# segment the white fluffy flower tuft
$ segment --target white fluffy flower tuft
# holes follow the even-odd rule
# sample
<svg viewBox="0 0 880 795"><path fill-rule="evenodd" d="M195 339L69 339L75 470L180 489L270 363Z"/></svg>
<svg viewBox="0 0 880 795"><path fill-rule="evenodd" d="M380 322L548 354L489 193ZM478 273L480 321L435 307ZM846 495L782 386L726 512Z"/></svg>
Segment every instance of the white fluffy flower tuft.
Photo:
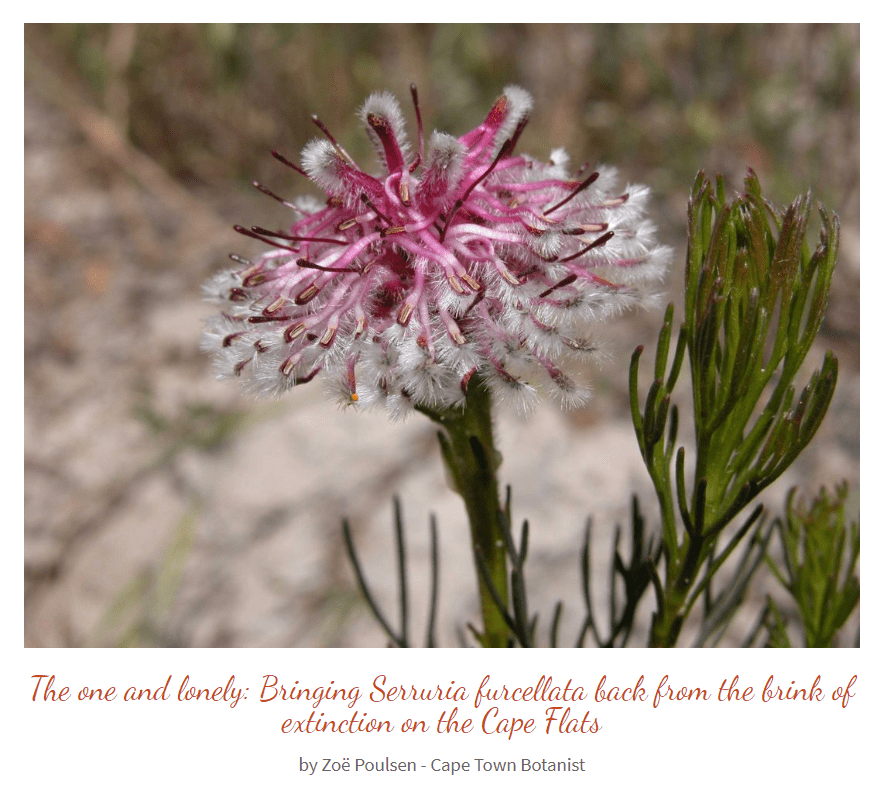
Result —
<svg viewBox="0 0 880 795"><path fill-rule="evenodd" d="M390 93L374 93L362 107L361 118L378 153L382 173L375 176L361 170L333 138L313 140L302 149L302 168L276 157L310 178L327 195L324 204L308 197L289 203L259 185L259 189L297 211L297 219L287 231L235 228L272 246L252 262L233 256L240 267L220 273L204 285L205 296L220 307L203 334L202 348L212 353L221 376L244 379L250 392L274 395L323 375L328 393L343 406L384 407L393 418L402 418L415 406L439 408L463 404L472 378L481 379L498 397L525 412L532 409L543 392L569 408L585 404L590 392L577 378L581 362L595 355L594 329L628 308L648 302L667 269L671 251L656 243L654 226L644 216L649 191L640 185L618 191L613 169L570 173L568 154L555 148L545 162L512 152L532 109L532 99L524 89L510 85L478 127L458 138L440 131L431 135L426 152L419 123L418 152L411 152L399 103Z"/></svg>

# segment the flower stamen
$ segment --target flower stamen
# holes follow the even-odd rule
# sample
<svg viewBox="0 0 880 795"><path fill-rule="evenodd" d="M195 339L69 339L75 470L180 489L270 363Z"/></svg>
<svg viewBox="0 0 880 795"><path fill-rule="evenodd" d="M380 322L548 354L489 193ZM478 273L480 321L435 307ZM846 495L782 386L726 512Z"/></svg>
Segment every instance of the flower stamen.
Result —
<svg viewBox="0 0 880 795"><path fill-rule="evenodd" d="M361 201L380 219L390 226L393 225L391 220L377 208L373 202L369 198L366 193L362 193L360 196Z"/></svg>
<svg viewBox="0 0 880 795"><path fill-rule="evenodd" d="M294 242L325 243L330 244L347 245L349 241L333 238L327 238L303 236L295 236L279 231L271 231L258 226L252 226L251 231L257 234L278 238Z"/></svg>
<svg viewBox="0 0 880 795"><path fill-rule="evenodd" d="M360 271L357 268L347 267L338 268L323 266L302 258L296 260L296 263L299 267L304 268L318 270L323 272L344 273L355 273Z"/></svg>
<svg viewBox="0 0 880 795"><path fill-rule="evenodd" d="M583 249L559 261L562 262L567 262L575 259L596 248L604 246L614 235L614 231L608 231L605 234L598 238Z"/></svg>
<svg viewBox="0 0 880 795"><path fill-rule="evenodd" d="M452 220L457 212L467 200L473 190L487 177L488 177L498 164L510 151L512 147L511 139L506 139L502 145L498 153L490 165L483 174L476 179L467 189L461 198L457 200L446 221L446 223L440 236L440 242L443 242Z"/></svg>
<svg viewBox="0 0 880 795"><path fill-rule="evenodd" d="M539 294L538 298L545 298L553 292L574 282L577 278L577 274L571 273L546 290Z"/></svg>
<svg viewBox="0 0 880 795"><path fill-rule="evenodd" d="M338 142L325 125L320 120L317 115L313 114L311 118L312 121L328 139L338 154L356 168L358 167L354 160Z"/></svg>
<svg viewBox="0 0 880 795"><path fill-rule="evenodd" d="M599 176L599 172L593 172L589 177L584 180L565 198L549 209L544 211L544 215L548 215L559 209L570 201L581 192L585 190L597 180Z"/></svg>
<svg viewBox="0 0 880 795"><path fill-rule="evenodd" d="M276 150L271 150L271 155L281 163L297 172L303 176L309 178L308 174L302 168L286 158Z"/></svg>
<svg viewBox="0 0 880 795"><path fill-rule="evenodd" d="M317 284L313 283L299 293L295 299L295 305L303 305L312 300L319 291L320 287Z"/></svg>
<svg viewBox="0 0 880 795"><path fill-rule="evenodd" d="M417 88L415 83L410 83L410 90L411 96L413 103L416 117L419 143L419 150L417 159L414 164L415 166L424 160L424 149L423 126L418 97ZM411 166L410 171L415 170Z"/></svg>

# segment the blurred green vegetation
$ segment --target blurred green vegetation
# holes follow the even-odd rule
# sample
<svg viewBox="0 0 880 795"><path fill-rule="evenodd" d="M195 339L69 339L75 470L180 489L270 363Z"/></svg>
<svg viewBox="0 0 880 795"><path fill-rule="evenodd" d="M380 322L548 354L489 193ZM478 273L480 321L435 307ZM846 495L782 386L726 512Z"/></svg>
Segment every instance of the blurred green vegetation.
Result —
<svg viewBox="0 0 880 795"><path fill-rule="evenodd" d="M265 154L274 147L295 155L316 132L309 119L316 112L355 157L367 157L368 145L353 116L370 91L389 88L407 106L409 82L418 84L426 128L462 132L477 123L506 83L520 83L535 95L535 109L520 148L540 157L556 146L566 146L575 161L607 162L620 166L623 178L647 183L659 194L685 195L699 168L737 178L751 165L761 175L767 195L785 199L814 185L827 206L858 212L859 26L668 25L215 25L82 25L25 26L26 57L50 62L127 130L133 143L185 184L200 191L228 190L230 181L289 180Z"/></svg>
<svg viewBox="0 0 880 795"><path fill-rule="evenodd" d="M809 504L802 498L796 501L794 488L789 493L784 518L777 519L774 524L781 538L783 550L782 567L778 567L768 556L768 563L776 576L795 602L807 647L829 647L836 644L838 632L846 623L859 601L860 593L859 580L856 574L860 547L859 522L847 520L848 487L844 482L831 495L825 489ZM770 633L771 645L785 647L792 646L781 612L769 596L765 617Z"/></svg>
<svg viewBox="0 0 880 795"><path fill-rule="evenodd" d="M117 594L105 611L89 644L96 647L109 646L147 648L175 645L175 640L169 633L169 617L179 590L187 560L197 531L198 506L190 505L173 529L163 553L154 564L142 568Z"/></svg>

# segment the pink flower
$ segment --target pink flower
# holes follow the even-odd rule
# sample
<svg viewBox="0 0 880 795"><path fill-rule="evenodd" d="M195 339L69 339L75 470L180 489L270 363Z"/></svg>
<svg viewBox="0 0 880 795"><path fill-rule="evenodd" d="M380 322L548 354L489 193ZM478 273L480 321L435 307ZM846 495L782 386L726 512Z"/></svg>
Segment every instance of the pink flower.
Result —
<svg viewBox="0 0 880 795"><path fill-rule="evenodd" d="M252 262L233 256L240 268L220 273L206 285L206 292L221 308L204 333L203 348L213 353L221 374L240 376L258 393L279 393L323 373L344 405L384 406L396 417L415 404L439 408L464 402L470 378L481 377L496 394L527 410L543 387L566 405L580 405L590 393L572 374L579 361L595 352L589 329L646 298L642 290L664 275L670 251L655 244L653 226L644 219L647 189L636 185L615 193L613 171L568 173L568 156L557 148L546 162L513 152L532 105L529 93L513 85L505 90L481 125L459 138L435 131L425 151L417 100L418 151L410 150L398 101L388 93L373 94L360 112L381 163L380 176L363 172L333 138L312 140L302 151L302 168L276 157L310 178L328 196L323 203L310 199L284 203L298 214L289 232L236 228L273 246Z"/></svg>

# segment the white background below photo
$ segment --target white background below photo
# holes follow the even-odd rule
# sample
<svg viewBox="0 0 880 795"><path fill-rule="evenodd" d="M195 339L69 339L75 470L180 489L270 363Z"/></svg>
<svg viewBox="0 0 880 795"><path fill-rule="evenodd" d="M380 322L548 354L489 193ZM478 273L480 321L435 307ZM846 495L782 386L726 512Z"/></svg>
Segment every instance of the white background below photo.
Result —
<svg viewBox="0 0 880 795"><path fill-rule="evenodd" d="M838 650L832 653L722 651L594 653L540 651L512 654L508 651L236 651L108 653L28 650L18 671L14 722L22 736L30 738L16 760L22 770L39 771L38 793L86 781L93 792L213 791L373 792L530 790L537 786L566 792L615 787L624 792L705 788L718 793L797 791L862 791L872 742L870 728L872 687L865 675L865 652ZM45 679L30 678L36 673L52 675L55 695L69 688L67 701L53 701ZM94 691L91 700L79 700L83 688ZM98 700L115 687L112 701Z"/></svg>

